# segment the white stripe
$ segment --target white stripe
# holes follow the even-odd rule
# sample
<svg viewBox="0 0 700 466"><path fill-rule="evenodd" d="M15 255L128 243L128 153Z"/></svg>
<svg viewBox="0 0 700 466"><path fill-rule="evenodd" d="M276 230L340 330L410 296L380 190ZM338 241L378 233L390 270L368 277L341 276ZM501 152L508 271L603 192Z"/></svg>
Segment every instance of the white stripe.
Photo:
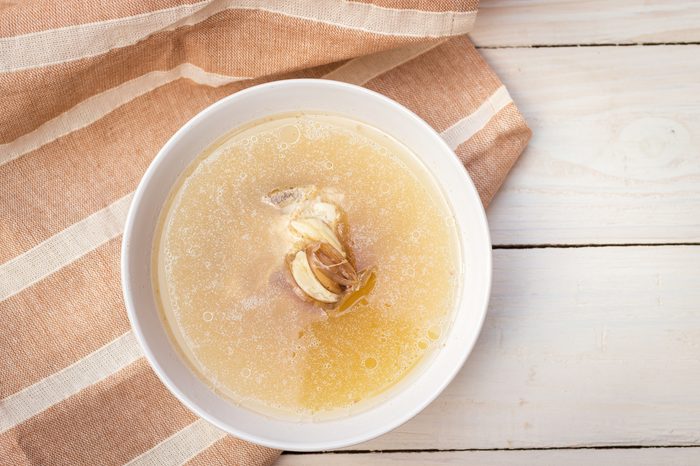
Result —
<svg viewBox="0 0 700 466"><path fill-rule="evenodd" d="M442 137L453 150L466 141L486 126L491 119L502 109L513 102L506 88L501 86L484 102L482 103L476 111L455 123L441 133Z"/></svg>
<svg viewBox="0 0 700 466"><path fill-rule="evenodd" d="M332 25L343 28L383 35L421 37L440 37L464 34L472 28L476 11L458 12L435 12L405 9L384 8L368 3L349 2L344 0L299 0L292 2L271 2L267 0L219 0L199 2L112 20L70 26L0 39L0 72L9 72L67 62L99 55L114 49L131 45L157 32L172 30L182 26L193 25L228 9L259 10Z"/></svg>
<svg viewBox="0 0 700 466"><path fill-rule="evenodd" d="M180 78L187 78L199 84L215 87L250 78L238 77L232 77L214 73L210 73L190 63L184 63L168 71L153 71L133 79L115 87L90 97L84 100L60 115L46 122L33 131L24 135L9 143L0 145L0 165L15 159L52 141L73 131L83 128L100 119L112 111L136 98L173 81Z"/></svg>
<svg viewBox="0 0 700 466"><path fill-rule="evenodd" d="M71 365L6 398L0 400L0 433L4 432L49 408L53 405L106 378L126 366L132 363L142 356L141 350L132 332L128 332Z"/></svg>
<svg viewBox="0 0 700 466"><path fill-rule="evenodd" d="M191 424L174 434L157 445L126 464L130 466L174 466L181 465L219 440L225 437L225 433L203 420L199 419Z"/></svg>
<svg viewBox="0 0 700 466"><path fill-rule="evenodd" d="M358 85L362 85L392 69L397 67L423 54L444 42L445 41L434 41L380 52L374 54L356 58L349 61L333 71L323 76L325 78L354 84Z"/></svg>
<svg viewBox="0 0 700 466"><path fill-rule="evenodd" d="M133 194L132 192L101 210L70 226L24 253L14 258L0 266L0 301L16 294L47 276L79 258L122 233L126 216Z"/></svg>

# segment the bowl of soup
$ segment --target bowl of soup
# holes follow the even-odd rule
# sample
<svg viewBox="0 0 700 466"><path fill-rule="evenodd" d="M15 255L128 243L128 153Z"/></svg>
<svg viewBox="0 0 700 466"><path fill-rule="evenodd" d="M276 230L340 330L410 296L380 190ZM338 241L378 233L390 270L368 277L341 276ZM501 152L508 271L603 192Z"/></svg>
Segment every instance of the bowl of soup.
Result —
<svg viewBox="0 0 700 466"><path fill-rule="evenodd" d="M128 214L122 245L122 279L125 302L132 328L151 366L168 389L194 413L230 434L263 445L287 450L312 451L346 447L386 433L413 417L435 399L459 371L477 339L486 312L491 281L491 249L485 214L472 180L451 149L427 123L397 102L362 87L326 80L303 79L272 82L238 92L210 106L184 125L160 150L140 182Z"/></svg>

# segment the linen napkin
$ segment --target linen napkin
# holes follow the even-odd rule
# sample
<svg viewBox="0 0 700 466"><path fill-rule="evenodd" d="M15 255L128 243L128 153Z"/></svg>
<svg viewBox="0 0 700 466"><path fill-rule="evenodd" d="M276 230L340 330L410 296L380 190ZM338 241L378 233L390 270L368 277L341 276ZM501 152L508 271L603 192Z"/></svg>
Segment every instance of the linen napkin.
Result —
<svg viewBox="0 0 700 466"><path fill-rule="evenodd" d="M504 87L465 36L476 18L477 0L441 0L312 1L212 0L189 3L176 0L129 0L118 2L25 0L0 7L0 217L0 464L216 464L265 465L273 463L280 452L229 437L189 412L163 387L144 359L129 327L122 300L119 275L120 238L131 196L142 174L160 147L187 120L218 99L259 82L297 77L336 79L365 86L407 105L440 132L472 175L485 205L489 202L530 137L530 132Z"/></svg>

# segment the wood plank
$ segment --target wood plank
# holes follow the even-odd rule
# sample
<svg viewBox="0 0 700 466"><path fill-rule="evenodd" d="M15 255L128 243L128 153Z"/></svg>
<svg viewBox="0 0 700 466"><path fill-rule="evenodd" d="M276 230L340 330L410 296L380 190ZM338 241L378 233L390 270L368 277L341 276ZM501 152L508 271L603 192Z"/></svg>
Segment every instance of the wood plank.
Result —
<svg viewBox="0 0 700 466"><path fill-rule="evenodd" d="M372 441L349 448L354 450L475 449L605 446L620 445L700 445L700 265L700 246L676 246L668 247L626 247L505 250L494 250L494 280L490 310L480 339L462 371L439 398L415 418L394 431Z"/></svg>
<svg viewBox="0 0 700 466"><path fill-rule="evenodd" d="M482 50L485 57L505 83L533 130L532 141L488 210L494 244L700 242L700 77L700 45L681 46L506 49Z"/></svg>
<svg viewBox="0 0 700 466"><path fill-rule="evenodd" d="M602 44L692 42L700 41L700 2L692 0L558 0L482 0L472 37L477 46L518 46L564 44Z"/></svg>
<svg viewBox="0 0 700 466"><path fill-rule="evenodd" d="M584 466L596 465L601 466L618 466L624 464L639 466L694 466L700 463L700 448L653 448L647 449L555 450L524 450L434 452L344 454L337 453L325 454L283 455L275 465L282 466L324 466L330 464L334 466L354 466L361 465L386 466L407 465L434 466L456 465L467 466L471 465L486 466L530 466L553 465Z"/></svg>

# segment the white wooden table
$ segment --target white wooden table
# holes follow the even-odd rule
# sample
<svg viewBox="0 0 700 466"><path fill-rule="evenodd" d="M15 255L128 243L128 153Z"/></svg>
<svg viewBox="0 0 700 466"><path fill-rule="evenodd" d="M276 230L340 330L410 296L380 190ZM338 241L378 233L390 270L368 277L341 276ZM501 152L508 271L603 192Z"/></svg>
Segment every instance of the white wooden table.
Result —
<svg viewBox="0 0 700 466"><path fill-rule="evenodd" d="M532 141L488 211L494 247L494 285L488 317L477 346L458 377L432 405L407 424L375 440L343 451L320 454L284 454L279 465L324 465L567 464L700 465L700 2L695 0L483 0L472 38L502 79L534 131Z"/></svg>

